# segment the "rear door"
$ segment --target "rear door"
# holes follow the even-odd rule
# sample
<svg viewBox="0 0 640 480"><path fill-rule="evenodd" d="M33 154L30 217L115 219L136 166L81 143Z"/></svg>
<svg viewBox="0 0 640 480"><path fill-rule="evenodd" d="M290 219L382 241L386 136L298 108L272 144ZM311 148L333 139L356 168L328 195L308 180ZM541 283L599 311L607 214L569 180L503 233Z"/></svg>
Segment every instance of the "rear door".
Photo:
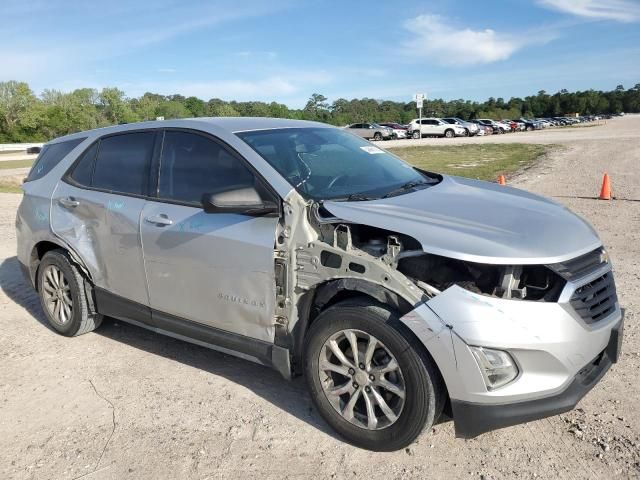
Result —
<svg viewBox="0 0 640 480"><path fill-rule="evenodd" d="M149 190L150 171L156 136L156 131L141 131L103 137L90 146L80 157L66 177L58 183L52 198L51 221L53 231L66 242L85 263L90 271L96 286L122 298L147 305L148 299L139 230L141 213Z"/></svg>
<svg viewBox="0 0 640 480"><path fill-rule="evenodd" d="M353 133L360 136L364 138L366 138L366 136L365 136L368 132L368 130L365 131L364 124L352 124L350 128L351 133Z"/></svg>
<svg viewBox="0 0 640 480"><path fill-rule="evenodd" d="M436 128L437 123L435 120L429 119L426 119L422 120L423 125L422 128L422 134L425 135L438 135L439 133L437 126Z"/></svg>
<svg viewBox="0 0 640 480"><path fill-rule="evenodd" d="M365 124L362 124L361 134L360 134L363 138L368 139L369 139L373 138L375 131L372 125L367 123L363 123Z"/></svg>
<svg viewBox="0 0 640 480"><path fill-rule="evenodd" d="M183 319L261 340L272 341L274 334L273 318L275 299L274 247L278 217L258 217L229 213L205 213L201 206L202 195L241 187L256 186L261 181L240 157L215 138L192 131L178 130L167 130L164 135L157 193L157 198L149 201L143 209L141 231L147 280L154 322L158 325Z"/></svg>

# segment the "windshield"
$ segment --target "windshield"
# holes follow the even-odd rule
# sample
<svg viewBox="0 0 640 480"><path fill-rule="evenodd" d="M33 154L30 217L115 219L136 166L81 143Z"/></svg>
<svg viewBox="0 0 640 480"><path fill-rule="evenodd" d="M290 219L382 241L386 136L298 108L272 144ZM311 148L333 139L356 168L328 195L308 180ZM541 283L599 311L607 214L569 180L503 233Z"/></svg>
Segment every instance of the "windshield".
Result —
<svg viewBox="0 0 640 480"><path fill-rule="evenodd" d="M435 183L438 181L419 172L405 162L364 140L345 131L335 128L315 128L291 128L241 132L235 133L279 172L301 195L318 200L334 199L355 200L364 200L376 198L391 194L398 194Z"/></svg>

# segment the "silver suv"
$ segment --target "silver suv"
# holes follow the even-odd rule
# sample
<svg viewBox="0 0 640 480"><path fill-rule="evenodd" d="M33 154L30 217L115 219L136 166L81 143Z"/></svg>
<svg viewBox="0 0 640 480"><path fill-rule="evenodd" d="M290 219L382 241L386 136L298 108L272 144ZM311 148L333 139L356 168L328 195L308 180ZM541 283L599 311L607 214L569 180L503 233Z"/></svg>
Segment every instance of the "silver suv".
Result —
<svg viewBox="0 0 640 480"><path fill-rule="evenodd" d="M377 141L393 139L394 134L393 129L373 123L356 123L344 127L346 130L363 138Z"/></svg>
<svg viewBox="0 0 640 480"><path fill-rule="evenodd" d="M19 260L41 299L42 308L53 329L69 337L97 329L105 315L276 368L286 378L304 374L316 409L335 430L355 445L374 450L395 450L406 446L443 414L453 418L457 436L465 437L571 410L619 357L623 323L609 260L596 233L586 222L550 200L510 187L421 171L349 132L318 123L264 118L212 118L123 125L66 136L46 144L27 179L16 221Z"/></svg>

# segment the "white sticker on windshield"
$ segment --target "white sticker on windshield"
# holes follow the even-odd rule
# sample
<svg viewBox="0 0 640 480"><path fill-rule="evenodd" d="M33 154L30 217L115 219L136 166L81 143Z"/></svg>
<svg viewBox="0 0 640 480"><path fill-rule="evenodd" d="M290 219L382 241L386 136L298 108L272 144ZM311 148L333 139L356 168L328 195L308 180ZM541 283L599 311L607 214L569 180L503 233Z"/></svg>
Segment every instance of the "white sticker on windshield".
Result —
<svg viewBox="0 0 640 480"><path fill-rule="evenodd" d="M384 153L384 151L374 146L361 146L360 149L370 154L380 154Z"/></svg>

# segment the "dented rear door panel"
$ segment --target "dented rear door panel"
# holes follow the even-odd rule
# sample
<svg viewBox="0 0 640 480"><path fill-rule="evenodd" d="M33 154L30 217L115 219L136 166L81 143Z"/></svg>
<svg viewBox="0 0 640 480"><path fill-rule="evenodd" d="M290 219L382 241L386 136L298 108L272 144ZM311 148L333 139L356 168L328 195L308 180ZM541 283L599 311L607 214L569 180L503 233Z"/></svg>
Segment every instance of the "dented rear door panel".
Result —
<svg viewBox="0 0 640 480"><path fill-rule="evenodd" d="M51 212L51 223L54 234L64 240L86 266L90 273L95 285L123 298L146 305L148 300L139 232L140 214L145 203L145 199L84 189L60 181L52 195Z"/></svg>

